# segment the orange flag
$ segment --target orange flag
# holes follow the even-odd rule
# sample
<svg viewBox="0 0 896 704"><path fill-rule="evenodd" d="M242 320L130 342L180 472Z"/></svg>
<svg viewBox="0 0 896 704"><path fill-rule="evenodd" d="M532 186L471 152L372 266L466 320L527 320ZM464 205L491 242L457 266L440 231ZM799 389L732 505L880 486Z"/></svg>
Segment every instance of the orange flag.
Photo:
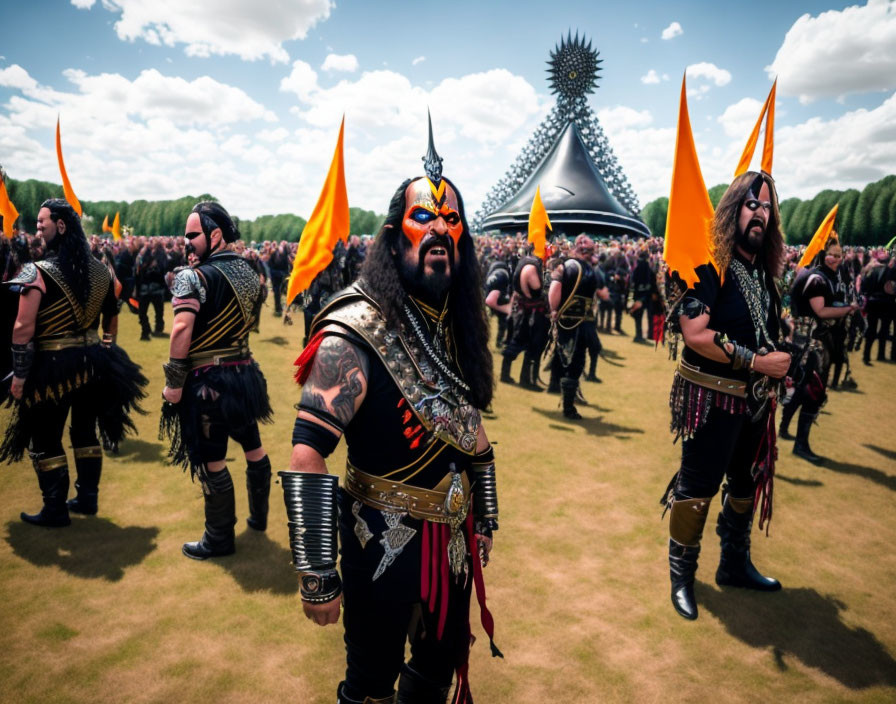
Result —
<svg viewBox="0 0 896 704"><path fill-rule="evenodd" d="M712 251L709 234L709 229L714 212L702 175L694 142L688 112L686 96L686 79L683 78L681 91L675 156L667 216L663 257L672 272L676 272L689 287L694 286L699 279L695 269L700 265L711 263L718 269Z"/></svg>
<svg viewBox="0 0 896 704"><path fill-rule="evenodd" d="M546 229L552 230L552 226L546 210L540 196L540 185L536 191L531 208L528 224L528 241L534 244L534 254L541 259L545 259L546 253Z"/></svg>
<svg viewBox="0 0 896 704"><path fill-rule="evenodd" d="M65 168L61 146L60 123L59 118L57 118L56 143L56 148L59 167L63 183L64 194L67 201L77 213L80 217L82 214L82 207L72 188Z"/></svg>
<svg viewBox="0 0 896 704"><path fill-rule="evenodd" d="M12 239L13 235L13 228L15 221L18 217L19 213L9 198L5 184L2 178L0 178L0 214L3 218L3 233L8 239Z"/></svg>
<svg viewBox="0 0 896 704"><path fill-rule="evenodd" d="M109 226L108 219L108 215L106 215L103 222L102 227L102 232L104 233L108 233L112 232L112 228Z"/></svg>
<svg viewBox="0 0 896 704"><path fill-rule="evenodd" d="M112 232L114 242L115 241L120 241L122 238L121 232L120 217L119 213L117 211L110 231Z"/></svg>
<svg viewBox="0 0 896 704"><path fill-rule="evenodd" d="M326 180L317 203L302 233L292 271L289 278L286 300L288 306L297 295L308 288L316 275L325 269L333 259L333 249L339 239L347 242L349 230L349 210L345 179L343 151L344 115L335 151Z"/></svg>
<svg viewBox="0 0 896 704"><path fill-rule="evenodd" d="M823 221L813 236L798 264L798 268L806 267L811 263L814 258L824 247L832 232L839 204L835 204Z"/></svg>
<svg viewBox="0 0 896 704"><path fill-rule="evenodd" d="M757 146L759 134L763 118L766 118L762 163L761 169L771 175L773 144L774 116L774 105L776 93L776 79L762 108L760 114L748 140L734 174L737 177L748 170Z"/></svg>

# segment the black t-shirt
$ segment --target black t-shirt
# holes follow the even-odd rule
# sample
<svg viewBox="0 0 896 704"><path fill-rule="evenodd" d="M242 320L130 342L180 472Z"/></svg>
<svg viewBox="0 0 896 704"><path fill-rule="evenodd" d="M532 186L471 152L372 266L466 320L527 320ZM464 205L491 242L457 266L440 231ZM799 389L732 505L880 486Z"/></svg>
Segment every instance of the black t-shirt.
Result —
<svg viewBox="0 0 896 704"><path fill-rule="evenodd" d="M747 303L739 288L730 265L723 284L713 266L703 265L697 268L699 280L695 287L686 291L685 298L695 298L709 309L709 329L725 334L730 340L757 352L757 336ZM753 277L754 271L769 295L770 302L766 319L766 328L772 340L777 340L779 335L779 299L773 282L762 266L758 257L755 265L736 253L734 255ZM683 359L690 364L697 366L704 372L728 378L747 380L749 376L749 369L733 370L730 363L717 362L702 356L685 345Z"/></svg>

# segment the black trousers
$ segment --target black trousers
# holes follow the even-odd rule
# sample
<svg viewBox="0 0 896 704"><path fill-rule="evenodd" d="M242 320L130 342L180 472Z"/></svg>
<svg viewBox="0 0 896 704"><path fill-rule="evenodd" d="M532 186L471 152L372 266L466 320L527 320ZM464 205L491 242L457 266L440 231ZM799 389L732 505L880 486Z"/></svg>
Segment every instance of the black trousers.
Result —
<svg viewBox="0 0 896 704"><path fill-rule="evenodd" d="M558 329L557 346L557 352L561 367L561 377L578 380L584 369L587 352L589 348L589 337L587 326L596 338L593 324L583 323L571 330Z"/></svg>
<svg viewBox="0 0 896 704"><path fill-rule="evenodd" d="M548 335L548 320L543 311L537 309L527 311L520 309L511 317L512 334L502 353L504 357L514 360L522 352L534 359L539 359L547 343Z"/></svg>
<svg viewBox="0 0 896 704"><path fill-rule="evenodd" d="M727 478L727 490L730 495L737 498L745 498L753 495L754 485L751 469L766 426L765 418L753 424L747 414L732 414L714 406L710 411L708 420L692 438L683 442L681 465L675 495L677 499L694 498L710 498L717 493L723 480Z"/></svg>
<svg viewBox="0 0 896 704"><path fill-rule="evenodd" d="M96 432L96 425L99 405L104 401L96 392L95 388L91 391L81 388L68 393L58 403L46 402L40 405L40 422L32 430L31 451L46 458L62 456L65 452L62 439L67 418L70 410L72 415L70 433L71 442L74 448L91 447L99 444Z"/></svg>
<svg viewBox="0 0 896 704"><path fill-rule="evenodd" d="M141 334L144 336L150 336L152 332L149 321L148 313L150 305L154 307L155 323L155 332L160 333L164 330L164 295L161 293L157 294L145 295L139 297L139 319L141 327Z"/></svg>
<svg viewBox="0 0 896 704"><path fill-rule="evenodd" d="M237 442L245 453L258 449L262 445L257 422L252 422L240 427L230 427L224 419L219 402L211 398L197 400L201 429L198 441L199 451L204 463L220 461L226 458L229 437Z"/></svg>
<svg viewBox="0 0 896 704"><path fill-rule="evenodd" d="M871 352L874 341L878 341L877 359L882 361L885 357L885 346L889 324L888 309L885 301L870 301L866 304L867 326L863 356L864 361L870 361Z"/></svg>
<svg viewBox="0 0 896 704"><path fill-rule="evenodd" d="M273 292L275 313L282 313L282 287L286 274L285 272L276 270L271 270L271 283Z"/></svg>

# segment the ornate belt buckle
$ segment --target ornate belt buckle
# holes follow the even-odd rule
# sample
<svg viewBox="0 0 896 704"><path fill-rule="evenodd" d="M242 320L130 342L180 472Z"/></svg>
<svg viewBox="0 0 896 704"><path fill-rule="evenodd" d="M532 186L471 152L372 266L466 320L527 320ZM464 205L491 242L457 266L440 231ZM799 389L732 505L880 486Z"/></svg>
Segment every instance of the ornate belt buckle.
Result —
<svg viewBox="0 0 896 704"><path fill-rule="evenodd" d="M459 472L454 471L452 474L451 484L447 492L444 504L444 508L447 516L454 519L461 511L465 504L465 499L463 487Z"/></svg>

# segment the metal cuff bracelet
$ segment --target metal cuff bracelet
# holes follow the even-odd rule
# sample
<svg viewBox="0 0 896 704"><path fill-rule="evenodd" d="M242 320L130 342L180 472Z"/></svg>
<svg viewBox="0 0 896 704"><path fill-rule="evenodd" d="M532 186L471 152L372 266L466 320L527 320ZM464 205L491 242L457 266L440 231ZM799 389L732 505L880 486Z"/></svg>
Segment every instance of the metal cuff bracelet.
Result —
<svg viewBox="0 0 896 704"><path fill-rule="evenodd" d="M35 346L33 340L23 344L12 343L11 347L13 359L13 368L14 376L24 380L27 377L33 364L35 352Z"/></svg>
<svg viewBox="0 0 896 704"><path fill-rule="evenodd" d="M314 572L319 574L335 570L338 550L337 537L337 495L338 479L337 475L287 471L282 471L277 473L281 479L288 522L291 552L295 569L300 572Z"/></svg>

